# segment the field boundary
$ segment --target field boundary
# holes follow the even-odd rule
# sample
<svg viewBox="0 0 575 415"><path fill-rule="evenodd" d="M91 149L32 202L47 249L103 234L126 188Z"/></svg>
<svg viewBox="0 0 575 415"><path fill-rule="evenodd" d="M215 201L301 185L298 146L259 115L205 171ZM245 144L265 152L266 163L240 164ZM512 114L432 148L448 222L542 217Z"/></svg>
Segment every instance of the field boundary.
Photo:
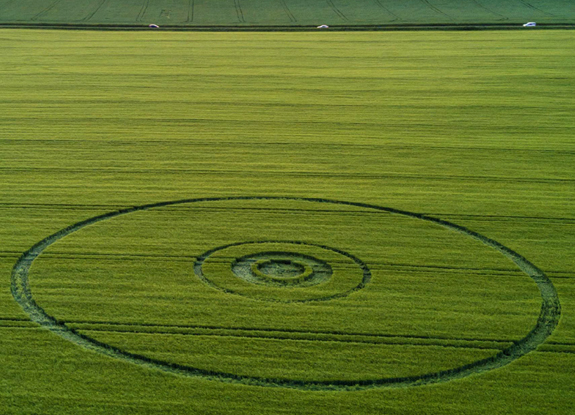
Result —
<svg viewBox="0 0 575 415"><path fill-rule="evenodd" d="M320 29L324 31L462 31L517 30L531 31L536 30L575 30L575 22L539 24L534 28L525 28L519 23L488 23L434 24L395 24L363 25L332 25L327 29ZM10 23L0 23L0 29L33 29L56 30L80 30L103 31L151 31L147 24L96 24L82 23L26 23L18 22ZM180 25L162 25L160 29L154 30L169 31L225 32L285 32L318 31L318 27L311 25L288 25L282 26L260 25L239 26L221 25L192 26ZM83 19L85 21L89 20L98 10Z"/></svg>
<svg viewBox="0 0 575 415"><path fill-rule="evenodd" d="M443 383L503 367L535 350L546 341L558 325L561 314L561 307L557 292L551 280L537 267L518 253L496 241L462 226L440 219L413 212L364 203L317 198L262 196L237 196L188 199L155 203L131 207L107 213L78 222L59 231L45 238L24 252L13 267L11 278L11 290L14 298L31 320L55 334L85 349L143 367L192 378L199 378L239 384L268 387L280 387L304 390L327 391L339 391L362 390L376 388L401 388ZM79 332L45 312L34 300L29 283L29 272L33 262L47 248L58 240L83 228L105 220L130 213L180 204L204 202L239 201L244 200L293 201L353 206L390 214L396 214L433 223L449 230L466 235L494 249L513 262L536 283L541 295L542 304L539 316L533 329L524 337L493 356L451 369L415 376L376 379L338 380L329 381L315 380L309 381L293 379L253 377L202 369L171 363L132 353L99 341Z"/></svg>

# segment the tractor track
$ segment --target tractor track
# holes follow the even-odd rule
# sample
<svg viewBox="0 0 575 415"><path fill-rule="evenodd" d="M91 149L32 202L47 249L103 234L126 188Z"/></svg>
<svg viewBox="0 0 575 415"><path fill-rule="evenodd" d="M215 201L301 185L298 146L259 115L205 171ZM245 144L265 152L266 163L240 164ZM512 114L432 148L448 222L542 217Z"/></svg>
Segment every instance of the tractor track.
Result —
<svg viewBox="0 0 575 415"><path fill-rule="evenodd" d="M374 0L378 7L384 10L395 18L389 22L400 21L402 20L398 15L393 12L380 1L382 0Z"/></svg>
<svg viewBox="0 0 575 415"><path fill-rule="evenodd" d="M421 2L437 13L442 15L450 19L450 20L454 20L453 17L447 14L435 6L428 0L420 0Z"/></svg>
<svg viewBox="0 0 575 415"><path fill-rule="evenodd" d="M233 207L196 207L174 206L165 209L178 210L211 211L269 211L282 212L322 213L363 214L367 215L380 214L379 212L366 212L355 210L337 209L339 210L328 209L285 208L287 207L275 208L243 207L239 206ZM106 211L122 209L121 206L112 204L94 205L88 204L46 203L22 203L0 202L0 209L27 209L50 210L70 210L89 211L96 212L104 210ZM526 220L541 221L551 221L566 222L575 224L575 217L568 217L512 215L472 214L446 212L421 212L422 214L430 216L440 216L449 218L453 218L475 220L480 219L497 221L500 220L517 220L522 221Z"/></svg>
<svg viewBox="0 0 575 415"><path fill-rule="evenodd" d="M334 0L326 0L327 3L337 16L339 17L344 21L349 21L349 20L337 7L333 1Z"/></svg>
<svg viewBox="0 0 575 415"><path fill-rule="evenodd" d="M525 0L517 0L521 3L527 7L531 9L542 13L549 16L556 17L556 15L548 12L537 7Z"/></svg>
<svg viewBox="0 0 575 415"><path fill-rule="evenodd" d="M104 4L108 2L110 0L101 0L100 2L94 10L82 19L80 20L86 22L90 20L104 5Z"/></svg>
<svg viewBox="0 0 575 415"><path fill-rule="evenodd" d="M243 12L240 2L240 0L234 0L234 4L237 16L238 22L241 23L245 23L244 13Z"/></svg>
<svg viewBox="0 0 575 415"><path fill-rule="evenodd" d="M262 334L255 331L251 333L247 333L233 332L223 333L204 331L195 332L191 331L182 331L178 332L170 331L147 331L143 330L139 331L118 328L116 329L106 327L100 328L90 327L88 328L71 326L76 330L84 332L100 332L130 334L190 336L201 336L221 338L226 338L272 340L290 341L321 342L379 345L400 346L443 347L494 350L504 350L511 342L504 343L499 341L495 342L463 341L457 342L457 338L452 341L425 339L425 342L417 342L406 340L398 340L397 338L381 337L376 336L360 338L348 338L353 336L312 333L307 336L288 336L270 333Z"/></svg>
<svg viewBox="0 0 575 415"><path fill-rule="evenodd" d="M285 0L280 0L280 5L281 3L282 8L288 17L289 21L293 23L297 22L297 20L295 16L292 13L287 4Z"/></svg>
<svg viewBox="0 0 575 415"><path fill-rule="evenodd" d="M499 13L496 12L490 9L481 3L480 0L471 0L472 2L482 9L490 13L500 17L502 19L498 19L501 21L506 20L508 20L508 17Z"/></svg>
<svg viewBox="0 0 575 415"><path fill-rule="evenodd" d="M195 0L189 0L188 7L186 23L191 23L195 20L194 19Z"/></svg>
<svg viewBox="0 0 575 415"><path fill-rule="evenodd" d="M39 172L46 173L62 173L91 174L95 172L121 174L156 174L160 172L173 175L187 174L202 175L234 175L234 177L246 176L250 177L259 176L277 176L292 177L341 178L351 179L356 178L382 180L386 179L454 181L485 182L531 183L542 184L575 184L575 179L569 178L553 178L498 176L485 176L445 175L435 174L431 175L413 174L389 173L384 174L374 173L345 172L341 173L309 171L270 171L245 169L241 170L220 170L185 168L172 169L164 168L118 168L114 167L106 168L83 168L51 167L41 168L35 167L27 168L1 167L0 172L5 171L13 173Z"/></svg>
<svg viewBox="0 0 575 415"><path fill-rule="evenodd" d="M150 0L145 0L144 4L142 6L136 19L137 22L141 22L149 6Z"/></svg>
<svg viewBox="0 0 575 415"><path fill-rule="evenodd" d="M62 0L56 0L49 6L33 17L31 19L32 21L36 21L46 14L59 4Z"/></svg>

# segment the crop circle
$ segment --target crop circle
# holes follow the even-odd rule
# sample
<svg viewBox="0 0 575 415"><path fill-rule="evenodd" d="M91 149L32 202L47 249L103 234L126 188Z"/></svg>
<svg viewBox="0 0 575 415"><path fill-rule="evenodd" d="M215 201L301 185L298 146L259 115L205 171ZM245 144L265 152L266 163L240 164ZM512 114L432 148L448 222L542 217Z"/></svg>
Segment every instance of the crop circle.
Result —
<svg viewBox="0 0 575 415"><path fill-rule="evenodd" d="M445 382L503 367L534 350L548 338L558 324L561 311L559 299L555 288L552 283L542 271L518 253L487 237L453 223L424 215L381 206L352 202L312 198L250 196L221 198L203 198L164 202L132 207L104 214L76 223L49 236L34 245L21 256L13 267L11 283L12 294L17 302L33 321L56 334L82 347L123 361L166 372L193 378L199 378L266 387L282 387L307 390L357 390L381 387L399 387L418 386ZM47 313L34 299L29 285L29 271L34 261L47 248L62 238L90 225L126 214L169 206L201 202L231 201L286 200L304 202L342 205L362 208L372 211L405 216L414 219L430 222L479 241L495 250L513 262L536 283L541 295L542 302L539 316L531 331L523 338L491 357L473 362L456 368L414 376L390 378L325 381L321 380L273 379L248 376L202 369L167 362L135 354L103 343L77 332ZM205 259L219 248L204 254ZM253 243L270 243L255 240Z"/></svg>

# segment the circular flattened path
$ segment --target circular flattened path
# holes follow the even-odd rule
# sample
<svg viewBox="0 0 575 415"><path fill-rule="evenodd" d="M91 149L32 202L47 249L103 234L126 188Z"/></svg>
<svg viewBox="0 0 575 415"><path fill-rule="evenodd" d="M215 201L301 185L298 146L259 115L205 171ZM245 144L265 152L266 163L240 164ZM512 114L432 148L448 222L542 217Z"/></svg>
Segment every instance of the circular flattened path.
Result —
<svg viewBox="0 0 575 415"><path fill-rule="evenodd" d="M101 215L76 223L49 236L34 245L19 258L12 270L11 288L14 298L33 321L56 334L84 348L118 359L145 367L188 377L268 387L281 387L308 390L330 390L334 391L355 390L383 387L404 387L425 385L446 382L503 367L534 350L549 337L557 325L560 317L560 303L555 287L543 272L521 255L497 242L466 228L447 221L420 214L370 204L314 198L251 196L220 198L202 198L163 202L132 207ZM35 259L48 247L62 238L90 225L109 219L134 212L181 204L236 200L282 200L354 206L370 210L391 213L433 223L475 239L494 249L510 260L537 284L542 300L540 314L531 331L523 338L491 357L473 362L457 368L415 376L408 377L337 381L310 381L283 379L273 379L244 376L221 372L204 370L179 364L169 363L128 352L103 343L77 332L44 311L34 300L29 283L29 271ZM214 250L203 255L208 257Z"/></svg>

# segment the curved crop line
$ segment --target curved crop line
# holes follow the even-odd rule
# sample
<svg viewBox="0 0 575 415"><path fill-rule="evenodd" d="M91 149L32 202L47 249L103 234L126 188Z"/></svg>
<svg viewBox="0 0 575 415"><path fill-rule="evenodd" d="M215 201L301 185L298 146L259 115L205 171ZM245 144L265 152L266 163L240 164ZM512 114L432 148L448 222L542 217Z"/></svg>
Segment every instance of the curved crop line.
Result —
<svg viewBox="0 0 575 415"><path fill-rule="evenodd" d="M502 18L498 20L508 20L508 17L492 10L484 5L478 0L470 0L479 7L490 13L491 13Z"/></svg>
<svg viewBox="0 0 575 415"><path fill-rule="evenodd" d="M432 4L431 3L430 1L426 0L419 0L423 3L436 12L445 16L452 20L453 20L453 17L447 14Z"/></svg>
<svg viewBox="0 0 575 415"><path fill-rule="evenodd" d="M274 284L275 283L282 285L295 285L310 280L314 275L314 270L307 264L301 264L297 262L293 262L294 264L299 265L298 274L286 277L282 277L278 278L277 276L267 274L261 271L261 267L272 262L274 260L266 259L261 259L252 263L250 268L251 272L261 279L268 283ZM286 263L291 263L289 259Z"/></svg>
<svg viewBox="0 0 575 415"><path fill-rule="evenodd" d="M80 20L83 21L87 21L91 19L102 7L108 0L101 0L96 9L82 19Z"/></svg>
<svg viewBox="0 0 575 415"><path fill-rule="evenodd" d="M241 7L240 0L234 0L234 3L237 15L238 21L241 23L245 23L245 20L242 8Z"/></svg>
<svg viewBox="0 0 575 415"><path fill-rule="evenodd" d="M331 267L324 262L321 262L315 258L305 255L292 253L276 252L271 251L267 252L244 256L233 261L232 270L237 276L249 282L245 277L234 271L234 267L248 266L250 277L258 279L257 282L272 286L281 286L307 284L302 286L316 285L324 281L331 276ZM282 262L295 265L299 274L279 278L275 275L270 275L261 271L260 267L264 265L279 261ZM322 265L330 267L325 270L327 275L322 278L321 271L324 271ZM309 261L313 261L313 265L309 265ZM263 257L263 259L255 259L258 257Z"/></svg>
<svg viewBox="0 0 575 415"><path fill-rule="evenodd" d="M33 321L65 339L82 347L126 362L191 378L200 378L240 384L270 387L280 387L304 390L338 391L361 390L380 387L395 388L428 385L446 382L503 367L534 350L546 340L558 324L561 313L560 303L555 287L546 275L533 264L516 252L498 242L466 228L441 219L397 209L362 203L315 198L280 197L264 196L240 196L236 197L199 198L155 203L118 210L87 219L67 227L45 238L24 252L13 267L11 279L11 290L14 298ZM46 313L34 300L29 285L29 271L34 260L48 247L62 238L87 226L128 213L185 203L241 200L283 200L324 203L351 206L406 216L434 223L445 228L468 236L496 250L513 262L535 282L541 294L542 302L541 310L536 325L525 337L491 357L476 361L460 367L416 376L360 380L308 381L304 380L275 379L245 376L222 372L205 370L167 362L128 352L106 344L80 333Z"/></svg>
<svg viewBox="0 0 575 415"><path fill-rule="evenodd" d="M354 292L364 288L371 280L372 273L367 266L362 260L347 252L329 246L309 243L300 241L289 241L270 240L266 241L256 241L238 242L214 248L200 255L194 264L194 272L204 283L213 288L226 293L237 295L254 300L261 301L281 303L304 303L311 302L328 301L341 298L348 296ZM351 259L361 268L363 275L361 282L356 286L346 291L328 296L301 300L282 300L274 298L250 297L239 292L227 289L216 284L207 278L202 271L202 267L205 260L215 252L232 247L250 244L266 244L268 243L277 243L314 246L335 252ZM310 257L317 261L317 258Z"/></svg>
<svg viewBox="0 0 575 415"><path fill-rule="evenodd" d="M553 16L555 17L556 15L541 9L533 5L525 0L519 0L519 2L520 2L527 7L540 12L549 16Z"/></svg>
<svg viewBox="0 0 575 415"><path fill-rule="evenodd" d="M349 21L349 20L336 6L333 1L334 0L326 0L326 1L331 8L341 19L345 21Z"/></svg>
<svg viewBox="0 0 575 415"><path fill-rule="evenodd" d="M36 21L41 17L53 9L56 5L62 1L63 0L56 0L49 6L33 17L31 19L32 21Z"/></svg>
<svg viewBox="0 0 575 415"><path fill-rule="evenodd" d="M396 18L390 21L390 22L399 21L397 20L402 20L398 15L393 12L380 1L382 0L374 0L378 6L384 10L388 13L395 17Z"/></svg>
<svg viewBox="0 0 575 415"><path fill-rule="evenodd" d="M192 23L194 19L194 13L195 1L193 0L189 0L188 7L188 13L186 21L188 23Z"/></svg>
<svg viewBox="0 0 575 415"><path fill-rule="evenodd" d="M142 21L145 14L149 5L150 0L146 0L142 6L136 20L138 22Z"/></svg>
<svg viewBox="0 0 575 415"><path fill-rule="evenodd" d="M282 7L288 17L290 21L294 23L298 21L297 20L289 8L285 0L280 0Z"/></svg>

